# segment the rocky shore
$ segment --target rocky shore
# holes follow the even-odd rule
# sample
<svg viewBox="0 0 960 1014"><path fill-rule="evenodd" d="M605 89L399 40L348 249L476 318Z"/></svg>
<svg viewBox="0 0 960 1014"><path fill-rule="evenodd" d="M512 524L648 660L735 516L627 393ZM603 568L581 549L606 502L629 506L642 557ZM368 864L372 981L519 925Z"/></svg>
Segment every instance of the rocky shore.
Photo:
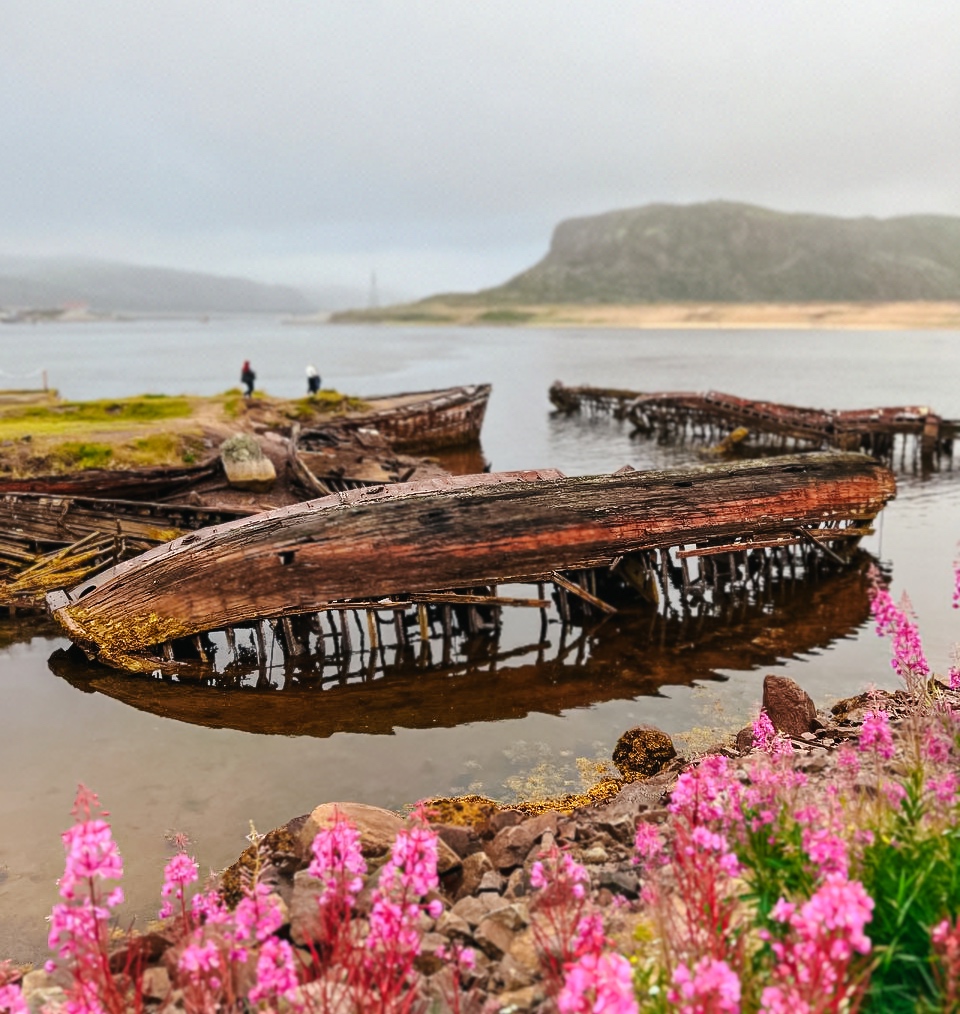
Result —
<svg viewBox="0 0 960 1014"><path fill-rule="evenodd" d="M664 823L673 786L681 773L703 758L678 757L667 735L650 727L637 727L621 736L613 757L622 778L602 783L588 795L507 808L480 797L428 800L425 811L438 838L439 890L430 898L443 904L438 918L421 915L422 943L416 964L424 997L437 1012L449 1009L449 977L444 970L451 947L472 948L476 959L465 981L469 1009L489 1013L546 1010L548 1000L531 922L531 869L539 858L555 849L569 853L589 874L589 899L604 912L606 931L621 954L631 954L642 918L638 904L642 883L633 845L641 822ZM408 824L402 815L356 802L328 802L272 831L250 846L220 878L220 891L229 904L238 902L249 879L244 872L259 867L258 877L281 899L285 922L278 933L305 952L315 935L319 882L308 873L312 842L319 828L330 826L338 814L357 827L369 872L356 902L359 917L369 915L377 872L389 856L396 834ZM767 675L762 704L775 729L792 741L795 769L825 785L833 781L838 746L858 737L865 711L882 705L894 725L912 706L909 694L877 691L840 702L829 713L817 712L810 697L793 680ZM168 970L176 966L178 948L163 922L138 939L141 954L148 950L151 964L144 979L144 994L165 1008L172 998ZM715 747L744 782L753 745L749 727L730 742ZM24 976L23 989L32 1011L57 998L58 985L39 969ZM954 707L960 706L960 692L939 688Z"/></svg>

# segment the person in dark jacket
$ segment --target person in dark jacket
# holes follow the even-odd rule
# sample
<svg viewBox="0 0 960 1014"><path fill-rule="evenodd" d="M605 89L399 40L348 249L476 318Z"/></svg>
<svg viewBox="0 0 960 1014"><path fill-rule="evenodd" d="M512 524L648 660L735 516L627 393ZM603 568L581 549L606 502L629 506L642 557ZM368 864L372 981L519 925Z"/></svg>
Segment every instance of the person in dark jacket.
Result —
<svg viewBox="0 0 960 1014"><path fill-rule="evenodd" d="M245 360L243 364L240 377L241 383L245 386L244 397L250 397L253 393L256 375L252 369L249 360Z"/></svg>

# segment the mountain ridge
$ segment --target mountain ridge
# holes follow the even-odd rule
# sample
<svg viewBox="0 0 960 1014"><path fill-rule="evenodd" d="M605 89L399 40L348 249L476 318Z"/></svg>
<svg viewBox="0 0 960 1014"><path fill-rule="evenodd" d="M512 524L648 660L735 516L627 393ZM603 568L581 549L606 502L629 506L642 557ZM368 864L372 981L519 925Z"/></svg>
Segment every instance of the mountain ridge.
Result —
<svg viewBox="0 0 960 1014"><path fill-rule="evenodd" d="M317 310L315 303L294 287L257 282L246 278L86 258L32 258L0 256L0 306L11 308L57 308L72 304L84 304L93 312L176 313L259 312L308 313Z"/></svg>
<svg viewBox="0 0 960 1014"><path fill-rule="evenodd" d="M500 285L473 294L483 302L544 304L549 303L764 302L960 300L960 218L944 215L905 215L892 218L848 218L806 213L787 213L736 202L714 201L688 205L653 204L564 220L554 230L548 253L536 264Z"/></svg>

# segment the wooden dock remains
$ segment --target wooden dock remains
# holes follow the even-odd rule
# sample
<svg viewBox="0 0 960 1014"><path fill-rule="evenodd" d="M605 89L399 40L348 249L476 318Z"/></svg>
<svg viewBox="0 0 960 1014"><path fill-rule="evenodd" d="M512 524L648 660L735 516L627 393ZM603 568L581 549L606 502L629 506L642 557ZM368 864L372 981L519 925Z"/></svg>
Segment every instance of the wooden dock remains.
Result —
<svg viewBox="0 0 960 1014"><path fill-rule="evenodd" d="M349 653L358 634L374 646L381 640L384 613L396 639L427 638L435 622L451 635L455 624L473 632L498 620L500 609L516 606L547 610L549 587L564 625L616 612L606 588L627 587L668 609L678 599L683 609L738 585L760 584L785 571L844 565L876 515L895 493L894 477L885 467L862 455L824 454L657 472L622 471L609 475L568 478L553 470L461 476L350 491L198 531L118 565L83 583L47 595L48 607L71 638L91 656L119 668L176 673L186 665L210 664L212 632L222 632L228 653L239 652L237 629L249 630L254 651L264 666L268 629L278 630L285 654L295 658L324 651L324 621L340 650ZM502 596L497 588L506 584L533 584L534 594Z"/></svg>
<svg viewBox="0 0 960 1014"><path fill-rule="evenodd" d="M834 447L843 450L860 450L893 463L899 450L902 462L919 460L931 466L951 457L960 421L945 419L926 406L906 406L851 410L823 410L747 399L714 391L645 393L621 389L583 386L570 388L557 381L548 392L552 403L560 413L608 413L631 422L638 433L666 440L701 440L715 444L739 426L784 451Z"/></svg>

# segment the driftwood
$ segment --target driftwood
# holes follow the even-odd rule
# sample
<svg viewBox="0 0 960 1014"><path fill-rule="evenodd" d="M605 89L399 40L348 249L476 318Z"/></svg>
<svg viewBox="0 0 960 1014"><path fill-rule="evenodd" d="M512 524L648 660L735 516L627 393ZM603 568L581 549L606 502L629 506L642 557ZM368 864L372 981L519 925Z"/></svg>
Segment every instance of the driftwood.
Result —
<svg viewBox="0 0 960 1014"><path fill-rule="evenodd" d="M436 593L508 583L550 581L556 572L610 567L625 555L660 548L665 582L669 569L665 548L693 544L708 551L712 544L747 552L759 546L787 546L806 541L803 533L812 530L819 542L847 554L869 523L896 491L892 474L871 459L858 455L827 454L684 470L567 478L554 471L466 476L352 491L196 532L118 566L70 590L50 593L47 604L72 639L89 653L119 667L151 668L158 646L201 633L261 619L352 608L353 599L364 602L414 593Z"/></svg>
<svg viewBox="0 0 960 1014"><path fill-rule="evenodd" d="M719 392L666 392L646 393L612 388L568 387L557 381L549 390L550 400L561 413L572 414L584 410L609 413L630 420L641 433L714 433L717 427L721 432L740 427L813 448L835 447L846 450L864 450L882 457L892 456L895 437L912 438L921 455L927 458L942 454L952 455L954 441L960 422L943 418L927 406L903 406L853 410L822 410L747 399Z"/></svg>

